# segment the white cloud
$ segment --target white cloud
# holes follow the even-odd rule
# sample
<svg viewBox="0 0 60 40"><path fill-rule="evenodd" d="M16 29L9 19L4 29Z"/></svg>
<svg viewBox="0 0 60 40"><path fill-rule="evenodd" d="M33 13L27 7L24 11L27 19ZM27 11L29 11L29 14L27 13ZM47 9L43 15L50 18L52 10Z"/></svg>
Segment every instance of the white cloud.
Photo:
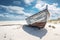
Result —
<svg viewBox="0 0 60 40"><path fill-rule="evenodd" d="M22 16L18 15L19 16L8 14L6 14L5 17L12 19L24 19L24 18L23 14Z"/></svg>
<svg viewBox="0 0 60 40"><path fill-rule="evenodd" d="M2 13L2 15L0 14L0 16L9 18L9 19L24 19L32 14L24 12L25 9L21 7L18 6L4 6L4 5L0 5L0 7L5 8L6 9L7 13L6 12L4 14ZM15 13L20 15L14 15ZM9 14L9 13L12 13L12 14ZM5 14L5 15L4 14ZM21 15L22 14L22 15Z"/></svg>
<svg viewBox="0 0 60 40"><path fill-rule="evenodd" d="M8 9L9 11L15 13L19 14L23 14L24 13L23 9L24 11L24 8L16 6L9 6Z"/></svg>
<svg viewBox="0 0 60 40"><path fill-rule="evenodd" d="M0 14L0 17L4 17L4 15L2 14Z"/></svg>
<svg viewBox="0 0 60 40"><path fill-rule="evenodd" d="M30 13L24 13L25 16L28 17L34 14Z"/></svg>
<svg viewBox="0 0 60 40"><path fill-rule="evenodd" d="M36 6L35 4L35 8L37 8L39 10L43 10L47 7L45 6L48 5L48 9L50 13L51 16L55 14L59 14L60 14L60 8L58 6L57 8L58 4L56 3L49 4L44 1L37 1ZM55 15L55 16L56 16L57 15ZM57 17L58 19L58 16Z"/></svg>
<svg viewBox="0 0 60 40"><path fill-rule="evenodd" d="M39 0L39 2L38 0L35 6L37 9L42 10L44 9L45 2Z"/></svg>
<svg viewBox="0 0 60 40"><path fill-rule="evenodd" d="M31 5L31 3L35 0L24 0L24 1L27 5Z"/></svg>
<svg viewBox="0 0 60 40"><path fill-rule="evenodd" d="M59 18L60 14L60 8L56 6L59 6L55 3L51 4L53 5L48 5L48 8L51 16L51 19L55 19ZM55 17L52 18L53 15ZM59 14L59 15L58 16L58 14Z"/></svg>
<svg viewBox="0 0 60 40"><path fill-rule="evenodd" d="M0 5L1 7L6 8L6 11L13 13L21 14L25 12L24 11L23 12L24 8L17 6L8 6Z"/></svg>

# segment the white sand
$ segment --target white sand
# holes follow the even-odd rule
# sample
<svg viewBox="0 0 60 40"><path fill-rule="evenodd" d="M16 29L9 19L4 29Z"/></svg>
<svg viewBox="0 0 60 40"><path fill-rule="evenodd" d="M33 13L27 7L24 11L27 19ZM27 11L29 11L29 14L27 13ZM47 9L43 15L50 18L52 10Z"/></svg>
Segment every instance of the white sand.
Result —
<svg viewBox="0 0 60 40"><path fill-rule="evenodd" d="M0 21L0 25L12 24L27 24L25 20L23 21Z"/></svg>
<svg viewBox="0 0 60 40"><path fill-rule="evenodd" d="M27 23L25 21L16 21L16 22L15 21L10 21L10 22L9 21L5 21L5 22L0 22L0 40L60 40L60 24L52 24L52 23L47 23L44 29L39 30L37 28L31 28L31 27L28 27L26 26ZM55 26L55 29L51 27L48 27L49 25ZM11 25L11 24L21 24L21 25ZM7 24L9 24L8 26ZM5 26L4 26L5 25ZM7 26L6 25L7 25Z"/></svg>

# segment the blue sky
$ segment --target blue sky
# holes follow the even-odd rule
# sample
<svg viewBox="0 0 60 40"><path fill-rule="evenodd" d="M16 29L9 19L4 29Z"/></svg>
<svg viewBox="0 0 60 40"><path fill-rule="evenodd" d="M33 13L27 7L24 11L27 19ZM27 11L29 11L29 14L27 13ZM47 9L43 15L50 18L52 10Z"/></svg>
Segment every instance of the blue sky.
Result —
<svg viewBox="0 0 60 40"><path fill-rule="evenodd" d="M48 9L50 13L50 19L55 19L60 18L60 1L58 0L0 0L0 21L10 21L14 20L12 21L19 20L23 20L28 17L36 13L37 13L42 10L46 8L46 5L48 5Z"/></svg>

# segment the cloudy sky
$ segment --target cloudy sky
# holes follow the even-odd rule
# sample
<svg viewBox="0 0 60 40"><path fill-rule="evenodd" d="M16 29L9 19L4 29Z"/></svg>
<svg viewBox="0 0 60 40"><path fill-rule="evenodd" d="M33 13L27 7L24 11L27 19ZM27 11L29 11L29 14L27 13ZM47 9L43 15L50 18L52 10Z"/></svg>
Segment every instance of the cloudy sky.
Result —
<svg viewBox="0 0 60 40"><path fill-rule="evenodd" d="M37 13L42 10L46 8L46 5L48 5L48 9L50 13L50 19L56 19L60 17L60 1L58 0L0 0L0 21L4 21L9 20L7 21L14 20L24 20L25 18L30 16L36 13Z"/></svg>

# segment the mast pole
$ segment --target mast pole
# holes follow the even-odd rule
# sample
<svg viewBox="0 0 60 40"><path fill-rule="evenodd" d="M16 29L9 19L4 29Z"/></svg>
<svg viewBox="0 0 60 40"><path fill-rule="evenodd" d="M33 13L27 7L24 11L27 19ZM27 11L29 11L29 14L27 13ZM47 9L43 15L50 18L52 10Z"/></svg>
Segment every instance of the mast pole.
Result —
<svg viewBox="0 0 60 40"><path fill-rule="evenodd" d="M48 10L48 5L46 5L46 9Z"/></svg>

